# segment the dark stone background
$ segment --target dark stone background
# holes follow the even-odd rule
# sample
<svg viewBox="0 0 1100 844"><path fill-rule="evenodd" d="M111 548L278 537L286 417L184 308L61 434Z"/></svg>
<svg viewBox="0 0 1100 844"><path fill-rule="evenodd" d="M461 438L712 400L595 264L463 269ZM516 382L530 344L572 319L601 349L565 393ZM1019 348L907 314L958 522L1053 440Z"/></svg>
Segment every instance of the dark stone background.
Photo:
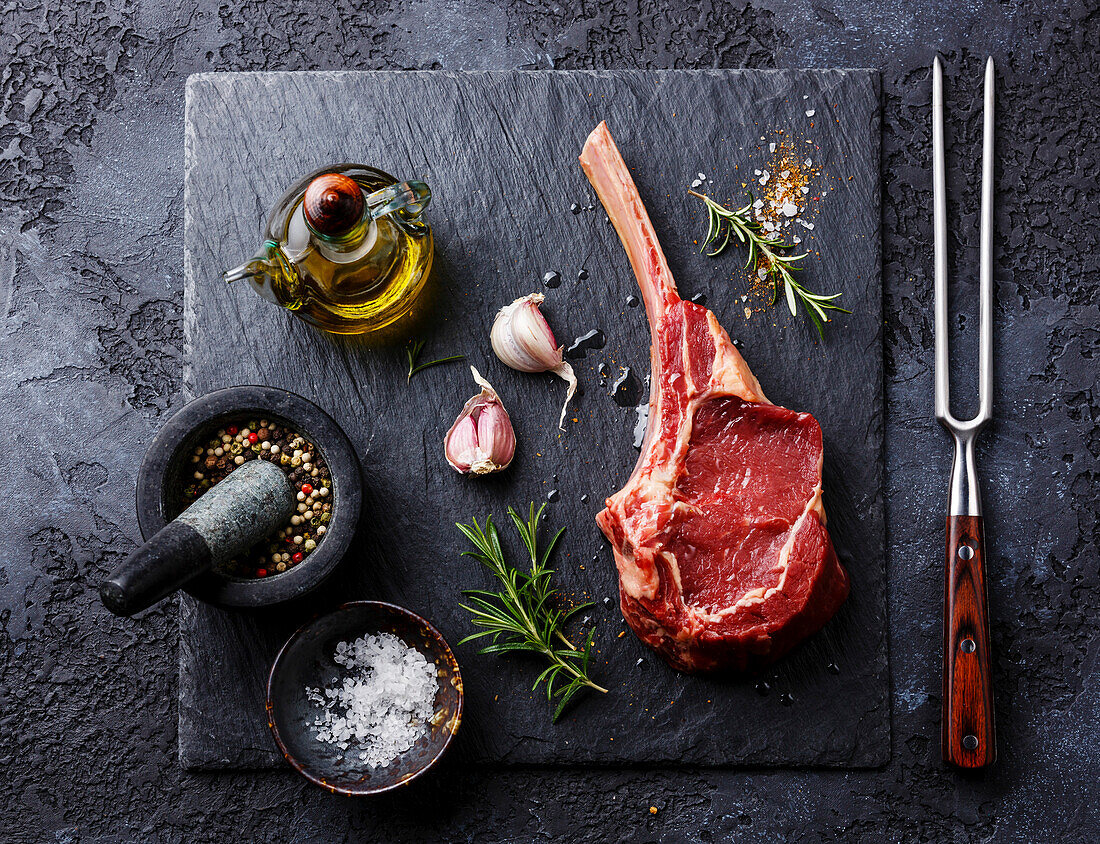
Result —
<svg viewBox="0 0 1100 844"><path fill-rule="evenodd" d="M1100 433L1094 358L1100 345L1100 288L1095 270L1100 52L1100 12L1094 4L875 0L691 2L672 12L651 0L486 3L469 0L198 3L29 0L0 7L3 99L0 113L1 478L0 631L0 837L9 840L100 841L158 840L631 841L1088 841L1100 836L1094 784L1100 774L1096 671L1098 632L1097 492ZM366 803L333 798L288 773L184 776L176 761L176 609L171 603L130 622L110 618L89 589L137 538L132 496L137 456L179 400L181 361L182 83L194 71L256 69L484 68L541 67L877 66L883 71L888 511L894 748L886 769L860 772L613 770L455 770L397 796ZM955 276L971 294L976 273L980 72L985 54L997 56L1000 94L997 241L997 421L981 453L987 509L1000 761L989 774L965 776L944 770L937 759L943 488L949 461L947 441L931 419L931 283L928 65L934 48L944 51L948 68ZM976 323L962 315L964 350Z"/></svg>

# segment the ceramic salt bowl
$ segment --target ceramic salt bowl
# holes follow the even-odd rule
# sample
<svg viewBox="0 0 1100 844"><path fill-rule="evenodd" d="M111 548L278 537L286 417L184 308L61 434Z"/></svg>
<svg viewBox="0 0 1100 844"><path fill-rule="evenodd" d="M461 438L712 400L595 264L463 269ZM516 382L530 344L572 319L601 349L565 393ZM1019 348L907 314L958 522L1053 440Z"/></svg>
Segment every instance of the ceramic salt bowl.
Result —
<svg viewBox="0 0 1100 844"><path fill-rule="evenodd" d="M324 538L303 561L283 572L260 578L235 578L211 568L188 581L182 589L202 601L224 607L257 607L294 599L317 587L331 573L347 551L356 530L361 509L362 481L360 463L345 433L329 415L314 403L288 391L266 386L236 386L212 392L188 403L165 424L148 448L138 474L136 493L139 528L144 539L149 539L178 514L173 508L174 495L193 468L189 457L215 430L245 415L272 419L302 434L317 446L329 469L332 483L332 514Z"/></svg>
<svg viewBox="0 0 1100 844"><path fill-rule="evenodd" d="M269 725L277 745L291 766L312 782L332 792L349 795L379 794L404 786L433 767L449 747L461 723L464 695L460 670L453 653L439 632L429 622L410 611L388 603L364 601L344 604L332 612L315 618L296 632L280 650L269 675L266 705ZM306 688L322 688L347 673L333 658L337 643L380 632L390 632L436 665L439 688L434 703L434 714L424 735L389 764L371 769L357 760L353 746L346 751L317 739L312 727L320 709L307 698Z"/></svg>

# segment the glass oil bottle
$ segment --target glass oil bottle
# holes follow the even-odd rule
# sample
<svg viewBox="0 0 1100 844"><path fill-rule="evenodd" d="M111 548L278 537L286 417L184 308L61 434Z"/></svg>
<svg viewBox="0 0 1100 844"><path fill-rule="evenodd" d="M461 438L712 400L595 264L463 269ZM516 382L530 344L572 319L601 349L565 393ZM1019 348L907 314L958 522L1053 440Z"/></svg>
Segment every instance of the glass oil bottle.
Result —
<svg viewBox="0 0 1100 844"><path fill-rule="evenodd" d="M295 183L274 207L267 220L262 248L254 259L223 274L228 283L246 278L258 293L317 327L336 334L363 334L387 327L410 312L429 275L434 251L431 229L421 216L431 199L429 187L421 181L400 182L378 169L356 164L343 164L313 172Z"/></svg>

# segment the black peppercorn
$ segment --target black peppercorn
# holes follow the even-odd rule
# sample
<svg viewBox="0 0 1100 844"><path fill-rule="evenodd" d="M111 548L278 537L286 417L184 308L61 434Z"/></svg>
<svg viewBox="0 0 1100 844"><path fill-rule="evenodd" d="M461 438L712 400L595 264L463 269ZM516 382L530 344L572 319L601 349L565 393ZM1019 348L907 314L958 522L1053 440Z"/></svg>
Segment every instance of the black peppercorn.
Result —
<svg viewBox="0 0 1100 844"><path fill-rule="evenodd" d="M281 467L294 487L301 489L308 483L310 492L323 490L328 495L330 474L319 451L303 437L273 425L262 427L255 419L227 425L210 433L208 442L192 451L190 464L194 475L179 492L178 511L185 509L212 486L218 483L239 466L252 459L263 459ZM305 526L328 521L329 516L317 503L312 508L316 515L311 520L302 519L292 529L292 522L279 529L264 542L221 568L228 574L240 577L263 577L275 575L293 567L312 551L323 537L323 531L316 533ZM292 457L295 451L309 456L309 462L316 475L301 468L302 459ZM293 536L300 536L298 544L292 541Z"/></svg>

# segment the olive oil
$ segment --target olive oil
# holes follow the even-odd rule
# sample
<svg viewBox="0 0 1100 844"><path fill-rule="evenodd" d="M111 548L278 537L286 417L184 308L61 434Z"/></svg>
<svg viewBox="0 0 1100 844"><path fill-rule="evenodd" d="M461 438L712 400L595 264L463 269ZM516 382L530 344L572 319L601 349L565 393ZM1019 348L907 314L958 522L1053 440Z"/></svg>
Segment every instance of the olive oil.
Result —
<svg viewBox="0 0 1100 844"><path fill-rule="evenodd" d="M343 334L357 334L382 328L405 315L412 306L427 278L433 256L431 235L411 236L393 219L384 217L369 224L360 243L345 250L334 249L331 244L312 239L298 249L293 239L298 227L308 235L300 202L291 217L288 239L282 248L292 260L304 290L294 311L309 322L329 332Z"/></svg>
<svg viewBox="0 0 1100 844"><path fill-rule="evenodd" d="M433 258L432 230L419 216L431 198L427 186L420 182L399 183L386 173L358 165L343 165L314 173L297 182L278 203L268 219L263 248L254 260L224 274L227 282L246 278L259 293L323 330L338 334L361 334L381 329L409 313L428 278Z"/></svg>

